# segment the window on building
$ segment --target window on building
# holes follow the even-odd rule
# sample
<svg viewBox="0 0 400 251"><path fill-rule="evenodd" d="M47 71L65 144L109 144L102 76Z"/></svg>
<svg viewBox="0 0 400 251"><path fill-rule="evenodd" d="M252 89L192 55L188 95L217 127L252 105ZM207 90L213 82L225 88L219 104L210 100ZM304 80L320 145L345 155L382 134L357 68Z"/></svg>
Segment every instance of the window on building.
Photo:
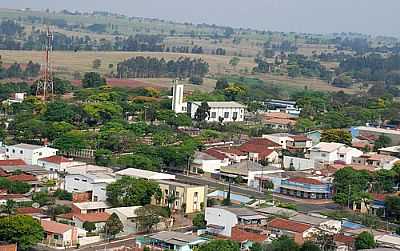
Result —
<svg viewBox="0 0 400 251"><path fill-rule="evenodd" d="M345 157L344 154L340 154L340 158L344 158Z"/></svg>
<svg viewBox="0 0 400 251"><path fill-rule="evenodd" d="M229 118L229 112L224 112L224 118Z"/></svg>
<svg viewBox="0 0 400 251"><path fill-rule="evenodd" d="M93 199L93 201L98 201L98 196L94 196Z"/></svg>
<svg viewBox="0 0 400 251"><path fill-rule="evenodd" d="M168 195L168 189L165 189L165 195Z"/></svg>
<svg viewBox="0 0 400 251"><path fill-rule="evenodd" d="M23 150L20 150L20 154L23 154Z"/></svg>
<svg viewBox="0 0 400 251"><path fill-rule="evenodd" d="M12 153L15 153L15 149L14 150L13 148Z"/></svg>
<svg viewBox="0 0 400 251"><path fill-rule="evenodd" d="M322 152L321 157L326 157L326 155L327 154L323 153Z"/></svg>
<svg viewBox="0 0 400 251"><path fill-rule="evenodd" d="M86 179L82 179L83 182L87 182L87 180Z"/></svg>
<svg viewBox="0 0 400 251"><path fill-rule="evenodd" d="M37 153L40 155L38 156L42 156L42 152Z"/></svg>
<svg viewBox="0 0 400 251"><path fill-rule="evenodd" d="M180 194L177 190L176 193L176 197L178 198Z"/></svg>
<svg viewBox="0 0 400 251"><path fill-rule="evenodd" d="M6 152L9 152L9 149L7 147Z"/></svg>
<svg viewBox="0 0 400 251"><path fill-rule="evenodd" d="M194 197L198 197L198 192L195 192L194 195Z"/></svg>
<svg viewBox="0 0 400 251"><path fill-rule="evenodd" d="M74 178L75 181L80 181L80 179L78 178Z"/></svg>
<svg viewBox="0 0 400 251"><path fill-rule="evenodd" d="M238 113L237 112L233 112L233 118L238 118Z"/></svg>
<svg viewBox="0 0 400 251"><path fill-rule="evenodd" d="M216 118L216 112L211 112L211 118Z"/></svg>

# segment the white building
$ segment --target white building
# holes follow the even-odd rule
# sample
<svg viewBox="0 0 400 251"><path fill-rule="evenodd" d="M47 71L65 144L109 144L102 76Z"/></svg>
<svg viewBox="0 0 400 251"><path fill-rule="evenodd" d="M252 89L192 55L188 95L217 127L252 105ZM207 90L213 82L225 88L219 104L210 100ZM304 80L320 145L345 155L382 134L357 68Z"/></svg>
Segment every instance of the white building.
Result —
<svg viewBox="0 0 400 251"><path fill-rule="evenodd" d="M282 146L282 149L287 149L287 142L293 139L290 137L293 135L286 133L274 133L276 134L272 134L262 135L262 138L265 138L270 140Z"/></svg>
<svg viewBox="0 0 400 251"><path fill-rule="evenodd" d="M197 168L202 170L206 173L219 173L221 167L228 166L229 164L229 158L223 154L218 152L214 155L212 151L207 151L203 152L197 151L195 154L192 164L192 168Z"/></svg>
<svg viewBox="0 0 400 251"><path fill-rule="evenodd" d="M248 224L253 225L262 225L266 223L267 217L260 214L251 210L246 208L232 207L207 207L205 210L205 219L207 223L207 232L228 237L231 237L232 231L232 227L235 227L237 225L244 225Z"/></svg>
<svg viewBox="0 0 400 251"><path fill-rule="evenodd" d="M63 157L63 156L54 155L54 156L47 157L39 159L37 165L42 167L49 171L55 171L60 173L62 172L67 173L69 168L75 166L84 165L85 163L83 162L73 161L73 159Z"/></svg>
<svg viewBox="0 0 400 251"><path fill-rule="evenodd" d="M320 163L333 163L336 161L341 161L346 164L352 164L352 158L362 156L363 152L355 148L349 147L343 144L339 143L334 143L320 142L320 143L310 148L310 159L315 162Z"/></svg>
<svg viewBox="0 0 400 251"><path fill-rule="evenodd" d="M206 102L210 108L210 112L209 116L205 121L212 122L218 122L222 117L224 122L244 121L244 114L246 106L236 102ZM195 117L195 113L202 102L184 102L184 85L180 84L175 79L173 87L172 106L172 110L176 113L187 113L193 118Z"/></svg>
<svg viewBox="0 0 400 251"><path fill-rule="evenodd" d="M104 201L107 199L106 194L106 188L108 184L115 182L115 176L105 173L87 173L85 174L72 174L66 175L65 180L65 190L72 193L87 193L91 194L91 201Z"/></svg>
<svg viewBox="0 0 400 251"><path fill-rule="evenodd" d="M52 156L56 155L58 150L54 148L46 147L48 146L43 146L27 144L16 144L18 145L7 146L6 149L6 157L9 159L20 159L24 160L27 164L33 165L37 165L38 163L38 159Z"/></svg>
<svg viewBox="0 0 400 251"><path fill-rule="evenodd" d="M124 176L128 176L136 178L140 178L150 180L175 180L175 175L173 175L165 173L156 172L145 170L130 168L128 168L117 172L115 172L116 176L116 178L120 178Z"/></svg>
<svg viewBox="0 0 400 251"><path fill-rule="evenodd" d="M219 122L221 117L224 122L239 122L244 121L244 115L246 106L243 105L237 102L230 101L228 102L207 102L208 106L210 107L209 116L206 120L208 122ZM187 102L187 111L193 119L194 118L197 110L201 105L202 102Z"/></svg>

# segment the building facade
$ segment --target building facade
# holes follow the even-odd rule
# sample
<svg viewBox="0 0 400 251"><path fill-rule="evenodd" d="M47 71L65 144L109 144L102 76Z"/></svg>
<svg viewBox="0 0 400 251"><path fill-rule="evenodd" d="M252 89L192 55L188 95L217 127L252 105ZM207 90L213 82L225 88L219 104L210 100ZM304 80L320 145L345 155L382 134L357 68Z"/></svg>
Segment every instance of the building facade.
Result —
<svg viewBox="0 0 400 251"><path fill-rule="evenodd" d="M307 199L330 199L332 196L332 185L328 183L323 183L320 181L315 179L298 177L296 178L292 178L285 180L281 180L280 191L281 194L300 198Z"/></svg>
<svg viewBox="0 0 400 251"><path fill-rule="evenodd" d="M16 144L18 145L7 146L6 149L6 155L7 159L21 159L27 163L28 164L33 165L37 165L38 163L38 159L52 156L56 155L58 150L56 149L45 146L32 145L28 144Z"/></svg>

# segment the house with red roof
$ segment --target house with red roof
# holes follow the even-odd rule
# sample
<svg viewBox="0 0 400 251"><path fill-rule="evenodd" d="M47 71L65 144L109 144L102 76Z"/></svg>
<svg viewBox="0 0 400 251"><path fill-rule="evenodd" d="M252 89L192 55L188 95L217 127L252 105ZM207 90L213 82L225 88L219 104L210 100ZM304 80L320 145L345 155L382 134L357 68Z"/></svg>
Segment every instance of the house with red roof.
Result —
<svg viewBox="0 0 400 251"><path fill-rule="evenodd" d="M202 172L214 174L219 173L221 167L226 166L230 163L229 158L224 154L213 149L208 149L205 151L198 151L195 153L193 161L191 165L193 169L200 169L204 171Z"/></svg>
<svg viewBox="0 0 400 251"><path fill-rule="evenodd" d="M72 214L72 220L77 227L84 229L84 223L87 222L94 223L96 227L97 228L93 231L96 232L101 231L104 227L106 222L109 218L110 216L111 215L105 212L97 212L99 213L81 214Z"/></svg>
<svg viewBox="0 0 400 251"><path fill-rule="evenodd" d="M300 198L305 199L330 199L332 196L332 184L323 182L317 179L304 177L294 177L282 181L279 190L281 194Z"/></svg>
<svg viewBox="0 0 400 251"><path fill-rule="evenodd" d="M85 163L75 161L72 159L57 155L53 155L53 156L46 157L38 159L38 166L40 166L44 168L49 171L54 172L64 173L68 172L68 168L75 166L79 166Z"/></svg>
<svg viewBox="0 0 400 251"><path fill-rule="evenodd" d="M5 166L26 166L27 164L24 160L20 159L8 159L4 160L0 160L0 167Z"/></svg>
<svg viewBox="0 0 400 251"><path fill-rule="evenodd" d="M44 238L42 243L50 247L67 248L75 247L78 243L78 238L86 236L86 231L77 227L65 224L64 224L49 220L41 220L40 222L44 232Z"/></svg>
<svg viewBox="0 0 400 251"><path fill-rule="evenodd" d="M242 250L249 250L254 243L263 243L267 240L268 236L266 231L262 230L258 230L250 227L240 226L235 226L234 228L233 226L231 233L231 237L230 239L240 244Z"/></svg>
<svg viewBox="0 0 400 251"><path fill-rule="evenodd" d="M308 239L312 237L314 233L318 230L309 224L297 222L285 219L279 218L275 218L267 224L268 229L270 233L270 238L278 238L282 236L287 236L293 239L297 244L301 245Z"/></svg>

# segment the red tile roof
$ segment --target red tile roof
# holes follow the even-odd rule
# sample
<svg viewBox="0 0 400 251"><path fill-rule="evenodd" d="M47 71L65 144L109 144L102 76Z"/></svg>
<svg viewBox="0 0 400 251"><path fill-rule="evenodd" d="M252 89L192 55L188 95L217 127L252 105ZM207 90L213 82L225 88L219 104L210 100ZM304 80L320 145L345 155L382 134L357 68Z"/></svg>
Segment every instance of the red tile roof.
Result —
<svg viewBox="0 0 400 251"><path fill-rule="evenodd" d="M336 234L334 237L334 241L341 243L343 243L351 246L353 245L355 240L352 236L348 236L343 234Z"/></svg>
<svg viewBox="0 0 400 251"><path fill-rule="evenodd" d="M78 214L74 214L73 217L78 219L82 222L104 222L108 220L110 216L110 214L104 212L100 212L101 213Z"/></svg>
<svg viewBox="0 0 400 251"><path fill-rule="evenodd" d="M59 223L54 221L46 220L42 220L41 222L41 226L42 226L44 231L47 232L51 233L62 234L73 228L72 226L64 224Z"/></svg>
<svg viewBox="0 0 400 251"><path fill-rule="evenodd" d="M374 193L370 193L371 197L375 200L382 201L384 201L387 196L393 195L395 194L382 194Z"/></svg>
<svg viewBox="0 0 400 251"><path fill-rule="evenodd" d="M27 207L23 208L17 208L16 211L17 214L38 214L43 213L43 210L39 208Z"/></svg>
<svg viewBox="0 0 400 251"><path fill-rule="evenodd" d="M223 160L228 157L225 154L218 151L214 149L208 149L205 151L203 151L207 154L211 156L220 160Z"/></svg>
<svg viewBox="0 0 400 251"><path fill-rule="evenodd" d="M297 183L307 184L316 185L322 185L323 183L318 180L310 178L300 177L293 177L295 178L291 178L286 181Z"/></svg>
<svg viewBox="0 0 400 251"><path fill-rule="evenodd" d="M312 226L308 224L296 222L284 219L278 218L271 220L270 223L268 225L269 227L279 229L287 230L292 232L301 233L311 228Z"/></svg>
<svg viewBox="0 0 400 251"><path fill-rule="evenodd" d="M270 124L287 125L295 125L296 123L296 121L289 119L272 118L268 119L267 119L263 122L266 124Z"/></svg>
<svg viewBox="0 0 400 251"><path fill-rule="evenodd" d="M39 159L39 160L48 162L58 164L69 162L71 162L71 159L63 157L64 156L53 155L55 156L52 156L44 158Z"/></svg>
<svg viewBox="0 0 400 251"><path fill-rule="evenodd" d="M241 229L238 227L233 227L231 233L231 239L238 242L248 241L257 242L264 242L267 238L267 236L265 235L255 233L246 231L246 230Z"/></svg>
<svg viewBox="0 0 400 251"><path fill-rule="evenodd" d="M76 214L73 213L67 213L63 214L57 215L57 218L61 218L66 219L73 220L73 216Z"/></svg>
<svg viewBox="0 0 400 251"><path fill-rule="evenodd" d="M252 138L254 139L250 139L246 144L260 145L264 145L270 147L280 147L282 146L273 141L266 138Z"/></svg>
<svg viewBox="0 0 400 251"><path fill-rule="evenodd" d="M21 159L9 159L5 160L0 160L0 166L20 166L20 165L22 166L27 165L26 162L25 162Z"/></svg>
<svg viewBox="0 0 400 251"><path fill-rule="evenodd" d="M20 174L16 175L8 176L7 179L11 181L17 181L24 182L37 181L37 178L35 176L27 174Z"/></svg>
<svg viewBox="0 0 400 251"><path fill-rule="evenodd" d="M241 156L245 155L247 154L238 149L238 147L220 147L218 148L213 148L216 150L223 153L231 154Z"/></svg>

